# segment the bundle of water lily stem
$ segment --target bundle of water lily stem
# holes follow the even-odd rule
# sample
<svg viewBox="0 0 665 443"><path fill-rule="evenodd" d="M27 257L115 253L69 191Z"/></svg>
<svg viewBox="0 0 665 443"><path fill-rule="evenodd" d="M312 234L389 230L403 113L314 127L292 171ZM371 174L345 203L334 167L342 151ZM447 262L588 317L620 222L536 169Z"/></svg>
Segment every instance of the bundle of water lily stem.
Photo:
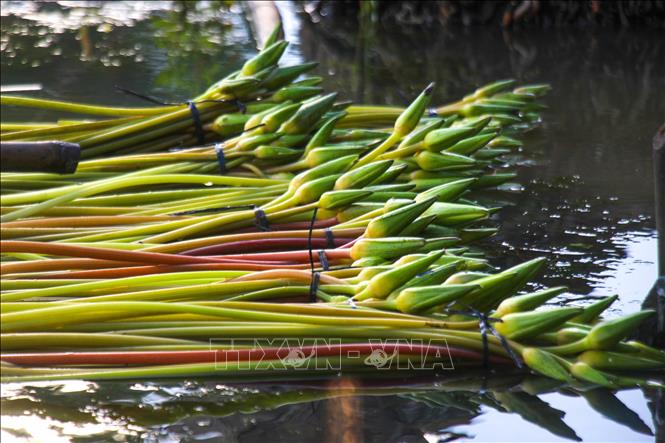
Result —
<svg viewBox="0 0 665 443"><path fill-rule="evenodd" d="M513 81L494 82L449 105L430 108L431 84L406 109L338 103L335 94L323 94L319 77L301 77L315 65L277 66L287 44L272 37L265 48L236 71L185 104L135 108L118 108L3 95L1 105L65 111L104 118L88 120L64 120L52 123L3 123L1 139L21 141L60 140L81 144L83 160L75 174L11 173L2 174L1 350L2 381L145 378L202 376L231 377L300 369L302 374L324 371L366 372L381 364L375 357L394 355L397 361L435 365L442 358L458 367L489 365L496 367L525 366L543 375L568 382L616 387L659 384L656 375L665 368L665 353L629 338L635 329L652 311L643 311L608 320L600 317L617 297L609 297L580 308L546 303L566 290L561 287L524 291L545 263L541 258L498 272L471 243L496 233L487 220L499 208L481 206L476 193L513 180L501 157L520 148L519 134L539 124L540 99L550 88L546 85L515 86ZM316 362L315 366L292 364L294 355Z"/></svg>

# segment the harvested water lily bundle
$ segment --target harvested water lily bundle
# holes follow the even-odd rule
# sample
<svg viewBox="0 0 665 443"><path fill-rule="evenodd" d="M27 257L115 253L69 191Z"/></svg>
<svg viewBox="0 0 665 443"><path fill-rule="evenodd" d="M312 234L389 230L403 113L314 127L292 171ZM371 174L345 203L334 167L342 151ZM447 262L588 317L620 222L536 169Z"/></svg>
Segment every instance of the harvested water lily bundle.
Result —
<svg viewBox="0 0 665 443"><path fill-rule="evenodd" d="M34 127L24 124L3 125L2 140L29 141L57 138L81 144L85 158L74 175L10 173L2 175L1 353L3 381L265 375L297 370L299 374L428 368L434 370L466 366L526 367L558 381L613 387L660 384L654 376L665 370L665 353L629 339L651 310L612 319L601 318L616 297L610 297L585 307L551 307L544 304L565 292L563 287L534 290L527 285L542 269L545 259L535 259L501 271L492 268L475 242L495 234L490 216L500 208L479 204L478 193L516 178L505 170L504 156L521 148L520 133L539 124L540 99L550 88L545 85L516 86L512 80L494 82L447 106L431 107L431 84L406 108L340 104L335 93L323 94L317 77L298 78L314 65L277 66L287 43L273 38L257 56L188 104L148 108L111 108L4 96L1 103L104 115L112 119ZM167 151L175 145L197 146Z"/></svg>

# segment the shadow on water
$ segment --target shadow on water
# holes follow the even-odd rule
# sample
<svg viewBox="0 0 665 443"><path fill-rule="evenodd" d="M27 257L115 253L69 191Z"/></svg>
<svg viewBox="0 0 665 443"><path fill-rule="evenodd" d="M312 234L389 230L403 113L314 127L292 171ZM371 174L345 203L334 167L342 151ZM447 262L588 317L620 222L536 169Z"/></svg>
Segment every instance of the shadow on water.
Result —
<svg viewBox="0 0 665 443"><path fill-rule="evenodd" d="M522 82L548 82L553 85L542 127L526 135L524 153L507 159L518 172L517 184L479 198L506 205L492 222L502 227L499 235L481 245L499 268L539 255L549 256L549 268L538 285L566 284L579 297L620 293L615 312L636 310L656 277L650 139L665 117L665 41L654 32L598 30L503 31L499 29L402 27L375 24L370 7L362 12L361 19L298 13L293 5L282 5L293 17L296 57L318 61L325 88L360 102L406 104L428 81L437 81L435 101L444 103L494 79L512 77ZM665 422L662 392L633 390L617 392L575 389L537 378L464 376L452 379L362 382L344 377L305 384L285 383L220 384L213 381L27 385L4 385L2 394L3 432L19 437L44 432L42 440L98 441L120 434L119 440L178 441L341 441L404 441L408 442L464 440L543 441L582 438L589 441L650 441L649 429L661 432ZM42 96L117 104L136 101L113 90L115 84L170 100L185 99L237 67L256 49L238 6L223 2L140 2L16 4L2 6L2 83L42 83ZM45 120L55 115L3 110L3 120Z"/></svg>

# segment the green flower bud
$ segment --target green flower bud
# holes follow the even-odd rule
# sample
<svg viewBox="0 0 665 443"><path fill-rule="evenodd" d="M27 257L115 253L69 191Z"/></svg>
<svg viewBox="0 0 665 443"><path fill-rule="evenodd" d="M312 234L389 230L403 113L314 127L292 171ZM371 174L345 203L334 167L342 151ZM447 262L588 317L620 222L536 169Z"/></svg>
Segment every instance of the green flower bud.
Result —
<svg viewBox="0 0 665 443"><path fill-rule="evenodd" d="M506 299L501 302L494 315L496 317L501 317L507 314L532 310L537 308L550 299L566 291L567 287L555 287L523 295L515 296Z"/></svg>
<svg viewBox="0 0 665 443"><path fill-rule="evenodd" d="M254 156L259 159L271 159L277 160L288 159L300 156L300 151L294 149L283 147L266 145L262 145L254 149Z"/></svg>
<svg viewBox="0 0 665 443"><path fill-rule="evenodd" d="M333 131L330 142L335 142L358 141L372 139L383 139L387 138L390 134L383 131L377 130L357 129L351 130L343 129L339 129Z"/></svg>
<svg viewBox="0 0 665 443"><path fill-rule="evenodd" d="M437 253L433 253L413 261L410 263L397 266L372 277L367 287L361 292L353 297L357 300L365 300L371 298L380 299L384 299L393 291L418 274L427 270L427 268L441 257L444 253L441 252Z"/></svg>
<svg viewBox="0 0 665 443"><path fill-rule="evenodd" d="M479 88L474 91L473 96L476 99L488 97L498 93L511 87L515 84L515 80L511 79L507 79L505 80L500 80L490 83Z"/></svg>
<svg viewBox="0 0 665 443"><path fill-rule="evenodd" d="M224 114L218 117L214 122L212 128L214 132L224 137L227 137L233 134L237 134L242 132L245 124L251 116L248 114L241 114L233 113L231 114Z"/></svg>
<svg viewBox="0 0 665 443"><path fill-rule="evenodd" d="M385 265L387 263L385 259L380 257L364 257L357 260L355 260L352 264L353 267L360 267L364 268L369 267Z"/></svg>
<svg viewBox="0 0 665 443"><path fill-rule="evenodd" d="M473 154L473 158L477 160L492 160L502 155L508 154L512 152L510 149L498 148L490 148L486 147L479 150Z"/></svg>
<svg viewBox="0 0 665 443"><path fill-rule="evenodd" d="M570 307L571 308L560 308L542 311L520 312L504 315L500 322L494 324L496 330L508 339L517 340L532 338L542 333L556 328L564 323L571 318L579 313L582 309Z"/></svg>
<svg viewBox="0 0 665 443"><path fill-rule="evenodd" d="M498 230L497 228L466 228L458 231L456 235L460 238L461 244L465 244L478 241L482 239L488 238L496 234Z"/></svg>
<svg viewBox="0 0 665 443"><path fill-rule="evenodd" d="M365 232L365 237L370 238L375 238L388 237L397 234L403 230L434 203L435 199L430 199L419 202L414 202L394 210L392 210L379 217L372 219L368 225Z"/></svg>
<svg viewBox="0 0 665 443"><path fill-rule="evenodd" d="M368 148L363 145L355 145L357 146L348 145L346 146L337 146L321 147L315 148L308 152L305 157L305 162L308 167L313 167L346 155L358 155Z"/></svg>
<svg viewBox="0 0 665 443"><path fill-rule="evenodd" d="M384 160L371 163L367 165L349 171L345 173L340 177L335 185L335 190L359 188L364 187L388 170L393 162L390 160Z"/></svg>
<svg viewBox="0 0 665 443"><path fill-rule="evenodd" d="M465 295L476 287L472 285L448 285L444 286L423 286L407 288L401 291L395 300L397 308L402 312L407 313L416 314L441 305L457 300Z"/></svg>
<svg viewBox="0 0 665 443"><path fill-rule="evenodd" d="M435 202L423 215L437 215L437 224L449 226L455 226L485 219L489 216L489 211L485 208L457 203Z"/></svg>
<svg viewBox="0 0 665 443"><path fill-rule="evenodd" d="M295 196L299 204L306 204L316 202L321 197L323 193L332 189L334 185L335 181L338 177L338 175L331 175L329 176L310 180L300 185L295 193Z"/></svg>
<svg viewBox="0 0 665 443"><path fill-rule="evenodd" d="M498 126L503 127L522 123L522 119L520 117L509 114L503 113L495 113L491 114L492 123L498 123Z"/></svg>
<svg viewBox="0 0 665 443"><path fill-rule="evenodd" d="M266 134L261 134L249 136L245 136L240 139L239 140L236 145L236 149L242 151L247 151L259 146L268 144L276 140L281 137L281 134L268 133Z"/></svg>
<svg viewBox="0 0 665 443"><path fill-rule="evenodd" d="M506 136L501 135L501 136L496 137L489 142L488 146L495 148L509 148L513 149L522 147L523 143L519 140Z"/></svg>
<svg viewBox="0 0 665 443"><path fill-rule="evenodd" d="M336 209L348 206L355 202L363 199L372 194L372 191L360 190L339 190L337 191L326 191L321 197L319 201L319 207L326 209Z"/></svg>
<svg viewBox="0 0 665 443"><path fill-rule="evenodd" d="M445 282L444 285L453 284L464 284L472 282L479 279L493 276L490 274L479 272L467 271L463 271L450 276Z"/></svg>
<svg viewBox="0 0 665 443"><path fill-rule="evenodd" d="M551 90L551 86L548 84L536 84L532 85L527 85L516 88L513 91L513 93L518 94L530 94L539 97L544 95Z"/></svg>
<svg viewBox="0 0 665 443"><path fill-rule="evenodd" d="M279 132L283 132L287 134L301 134L308 133L312 127L324 114L330 110L337 96L336 92L322 97L316 97L306 101L294 115L280 127Z"/></svg>
<svg viewBox="0 0 665 443"><path fill-rule="evenodd" d="M477 132L475 128L471 127L453 127L449 128L444 128L431 131L425 137L423 141L423 145L427 150L438 152L451 147L459 141L471 136Z"/></svg>
<svg viewBox="0 0 665 443"><path fill-rule="evenodd" d="M286 104L285 106L281 106L275 110L265 115L262 119L260 124L264 125L262 131L271 133L276 131L282 123L292 116L298 109L302 105L299 103L294 103L292 104Z"/></svg>
<svg viewBox="0 0 665 443"><path fill-rule="evenodd" d="M406 136L408 134L417 126L426 108L429 104L432 92L434 87L434 83L430 83L423 91L401 114L396 120L393 133L400 137Z"/></svg>
<svg viewBox="0 0 665 443"><path fill-rule="evenodd" d="M507 182L515 178L518 175L515 173L497 173L489 175L484 175L478 178L478 179L472 186L473 189L489 188L498 186Z"/></svg>
<svg viewBox="0 0 665 443"><path fill-rule="evenodd" d="M585 307L582 313L571 320L573 322L577 323L588 324L598 319L601 314L618 299L618 295L614 295L600 300L593 303Z"/></svg>
<svg viewBox="0 0 665 443"><path fill-rule="evenodd" d="M279 41L265 48L255 56L245 62L240 73L243 76L250 76L268 67L275 65L281 57L283 53L288 45L288 42L284 41Z"/></svg>
<svg viewBox="0 0 665 443"><path fill-rule="evenodd" d="M392 166L389 168L382 174L369 183L372 185L375 185L385 183L391 183L399 177L408 167L405 163L401 163Z"/></svg>
<svg viewBox="0 0 665 443"><path fill-rule="evenodd" d="M454 153L462 155L470 155L482 148L496 138L497 134L496 132L489 132L491 133L477 135L463 139L446 149L445 152Z"/></svg>
<svg viewBox="0 0 665 443"><path fill-rule="evenodd" d="M528 367L536 372L551 378L569 383L573 382L573 379L567 369L563 366L562 361L555 356L555 355L537 348L524 348L521 353L523 361Z"/></svg>
<svg viewBox="0 0 665 443"><path fill-rule="evenodd" d="M281 22L279 22L271 32L264 42L263 47L264 49L272 45L278 41L278 40L283 39L283 31Z"/></svg>
<svg viewBox="0 0 665 443"><path fill-rule="evenodd" d="M218 83L216 88L218 92L225 94L240 95L252 89L256 88L260 81L259 79L252 77L243 77L245 78L229 79L225 79Z"/></svg>
<svg viewBox="0 0 665 443"><path fill-rule="evenodd" d="M439 237L437 238L430 238L426 239L426 243L423 250L427 252L435 251L451 247L457 244L460 240L456 237Z"/></svg>
<svg viewBox="0 0 665 443"><path fill-rule="evenodd" d="M581 380L600 386L611 388L616 388L617 386L600 371L596 370L591 366L583 362L577 362L571 365L570 370L573 376Z"/></svg>
<svg viewBox="0 0 665 443"><path fill-rule="evenodd" d="M310 62L302 64L285 67L277 67L262 83L262 87L263 87L269 90L274 90L287 85L301 75L317 66L318 62Z"/></svg>
<svg viewBox="0 0 665 443"><path fill-rule="evenodd" d="M578 360L587 364L596 369L606 369L614 371L662 370L665 370L665 363L628 354L614 352L593 350L589 350L584 352L578 356Z"/></svg>
<svg viewBox="0 0 665 443"><path fill-rule="evenodd" d="M329 176L329 175L341 173L349 168L358 157L354 155L350 155L333 160L302 172L296 175L291 181L288 188L294 192L300 185L308 181L319 178Z"/></svg>
<svg viewBox="0 0 665 443"><path fill-rule="evenodd" d="M599 323L592 328L585 339L585 343L588 349L610 349L633 332L645 319L656 312L652 310L646 310L626 315L616 319L606 321Z"/></svg>
<svg viewBox="0 0 665 443"><path fill-rule="evenodd" d="M325 145L333 132L335 126L341 117L342 116L334 116L326 119L322 125L311 138L305 148L305 153L309 153L313 149Z"/></svg>
<svg viewBox="0 0 665 443"><path fill-rule="evenodd" d="M293 82L293 86L318 86L323 82L323 78L319 76L313 76L311 77L303 78L303 79Z"/></svg>
<svg viewBox="0 0 665 443"><path fill-rule="evenodd" d="M390 237L388 238L361 238L353 244L350 253L352 259L357 260L364 257L378 257L388 259L419 251L425 245L425 239L414 237Z"/></svg>
<svg viewBox="0 0 665 443"><path fill-rule="evenodd" d="M316 86L312 86L291 85L282 88L275 92L269 99L270 100L277 103L285 101L301 101L319 94L323 92L323 88Z"/></svg>
<svg viewBox="0 0 665 443"><path fill-rule="evenodd" d="M398 146L398 149L406 147L417 143L423 141L426 135L430 132L441 127L446 121L445 119L436 119L433 121L425 124L418 128L417 128L405 137L402 140Z"/></svg>
<svg viewBox="0 0 665 443"><path fill-rule="evenodd" d="M416 196L415 200L420 201L431 198L435 198L438 202L450 202L455 200L471 186L477 179L473 178L467 178L441 184L420 193Z"/></svg>
<svg viewBox="0 0 665 443"><path fill-rule="evenodd" d="M423 233L426 228L430 224L436 219L436 215L429 215L431 216L420 217L415 220L398 234L406 236L417 236L422 233Z"/></svg>

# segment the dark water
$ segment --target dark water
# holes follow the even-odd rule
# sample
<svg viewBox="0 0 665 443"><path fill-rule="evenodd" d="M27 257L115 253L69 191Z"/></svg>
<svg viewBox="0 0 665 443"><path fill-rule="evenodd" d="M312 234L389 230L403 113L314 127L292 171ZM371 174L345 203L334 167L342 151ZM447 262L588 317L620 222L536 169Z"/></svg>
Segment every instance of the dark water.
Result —
<svg viewBox="0 0 665 443"><path fill-rule="evenodd" d="M524 153L512 159L519 174L516 185L487 197L506 205L494 221L502 227L499 235L482 246L501 268L535 256L547 256L550 264L538 284L569 286L574 299L619 293L614 313L637 311L656 278L656 237L652 215L654 195L650 149L652 136L665 117L665 39L661 32L571 29L504 33L498 29L472 28L451 30L396 27L356 18L299 14L291 3L281 3L280 8L291 47L285 61L318 60L325 88L360 102L405 104L430 81L437 81L435 101L441 103L458 98L479 85L500 78L552 83L542 127L526 135ZM552 385L549 381L521 376L484 377L459 371L436 379L359 381L337 378L301 385L291 382L230 384L211 381L124 383L81 383L2 386L2 441L32 437L41 441L118 441L146 439L152 441L332 441L552 441L579 438L589 441L654 441L648 429L665 437L662 393L629 390L614 394L603 390L581 393ZM39 95L113 104L141 103L114 91L113 84L173 100L187 99L239 65L256 47L239 7L220 2L177 3L167 2L61 2L39 5L26 2L2 2L2 84L41 83ZM54 119L53 115L3 108L2 121Z"/></svg>

